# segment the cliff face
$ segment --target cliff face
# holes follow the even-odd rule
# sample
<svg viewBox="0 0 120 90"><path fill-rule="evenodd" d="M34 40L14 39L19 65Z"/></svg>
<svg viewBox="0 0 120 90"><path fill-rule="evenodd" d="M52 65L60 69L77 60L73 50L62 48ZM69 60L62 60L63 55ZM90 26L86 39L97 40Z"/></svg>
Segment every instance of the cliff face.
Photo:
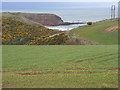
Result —
<svg viewBox="0 0 120 90"><path fill-rule="evenodd" d="M55 26L63 23L63 21L59 16L52 14L24 14L24 17L35 22L41 23L42 25L49 26Z"/></svg>

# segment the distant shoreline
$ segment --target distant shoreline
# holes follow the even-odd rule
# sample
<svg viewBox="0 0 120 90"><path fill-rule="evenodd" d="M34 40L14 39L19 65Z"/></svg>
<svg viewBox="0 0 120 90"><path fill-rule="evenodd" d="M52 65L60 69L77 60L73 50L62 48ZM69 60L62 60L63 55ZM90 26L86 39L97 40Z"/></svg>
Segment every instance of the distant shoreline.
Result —
<svg viewBox="0 0 120 90"><path fill-rule="evenodd" d="M12 15L14 19L14 15L16 18L19 14L21 17L20 21L22 18L23 20L21 20L27 22L26 21L29 23L28 21L31 20L29 21L33 21L30 23L37 24L39 25L40 24L49 28L50 29L60 30L64 31L71 30L80 26L86 25L87 22L83 22L79 21L74 22L70 21L72 22L67 22L62 20L63 17L61 18L62 17L55 14L43 13L32 13L18 12L2 12L3 15L4 13L3 17L7 15ZM103 21L108 19L104 19L102 20L98 20L96 21L97 22L91 21L95 23L98 22Z"/></svg>
<svg viewBox="0 0 120 90"><path fill-rule="evenodd" d="M64 22L57 25L46 25L46 26L61 26L62 25L86 24L85 22L65 22L63 21ZM16 14L17 15L17 14L46 14L46 15L55 15L55 14L53 14L51 13L51 14L49 13L2 12L2 13L10 13L10 14ZM62 20L62 18L58 16ZM56 15L57 16L57 15Z"/></svg>

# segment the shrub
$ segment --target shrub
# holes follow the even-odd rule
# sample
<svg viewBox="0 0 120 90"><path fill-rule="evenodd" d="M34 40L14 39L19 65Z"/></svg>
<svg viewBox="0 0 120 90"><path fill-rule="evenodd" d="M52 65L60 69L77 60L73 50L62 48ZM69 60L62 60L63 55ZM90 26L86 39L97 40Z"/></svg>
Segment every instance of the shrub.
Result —
<svg viewBox="0 0 120 90"><path fill-rule="evenodd" d="M36 25L28 25L28 24L15 19L7 18L3 18L2 21L2 43L5 45L25 45L23 44L27 45L25 44L33 45L37 45L41 44L39 45L47 44L49 37L50 36L60 32L61 31L51 30L53 29L48 29L44 27L40 27Z"/></svg>
<svg viewBox="0 0 120 90"><path fill-rule="evenodd" d="M88 25L92 25L92 22L87 22Z"/></svg>

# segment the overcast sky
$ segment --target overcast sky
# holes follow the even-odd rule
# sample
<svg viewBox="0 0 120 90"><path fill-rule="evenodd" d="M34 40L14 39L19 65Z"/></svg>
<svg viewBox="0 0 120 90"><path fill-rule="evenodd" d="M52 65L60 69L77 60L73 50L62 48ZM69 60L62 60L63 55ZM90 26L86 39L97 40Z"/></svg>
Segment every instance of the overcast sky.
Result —
<svg viewBox="0 0 120 90"><path fill-rule="evenodd" d="M7 2L116 2L120 1L120 0L0 0L0 1Z"/></svg>

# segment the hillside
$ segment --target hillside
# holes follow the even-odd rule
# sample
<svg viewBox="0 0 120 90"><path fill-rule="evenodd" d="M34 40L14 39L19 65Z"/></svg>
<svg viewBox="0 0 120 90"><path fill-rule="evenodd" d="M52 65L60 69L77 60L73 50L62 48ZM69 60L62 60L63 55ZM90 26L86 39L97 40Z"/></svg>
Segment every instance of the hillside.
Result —
<svg viewBox="0 0 120 90"><path fill-rule="evenodd" d="M90 26L89 25L83 26L81 26L70 31L68 32L71 34L78 37L88 41L91 41L97 44L106 44L104 45L109 44L117 44L118 42L118 20L116 19L112 20L113 21L109 20L105 20L97 22Z"/></svg>
<svg viewBox="0 0 120 90"><path fill-rule="evenodd" d="M94 45L103 44L101 45L117 44L118 42L118 23L117 19L113 19L115 20L105 20L97 22L90 26L89 25L83 26L81 26L70 31L63 32L62 31L63 35L58 35L61 34L61 31L56 31L52 30L50 31L54 32L54 36L53 34L48 35L52 38L55 38L52 41L53 42L54 40L54 44L57 42L57 44L61 44L59 43L57 41L58 37L59 39L63 37L64 39L68 34L69 36L70 37L63 40L66 40L61 42L64 42L64 45ZM43 33L47 32L46 33L45 35L49 34L49 32L50 30L45 28L44 26L47 25L56 25L65 24L59 16L52 14L41 14L23 13L17 13L3 12L3 20L5 20L7 18L11 19L13 22L11 23L16 22L17 19L20 22L25 24L27 26L23 27L23 26L18 27L20 26L15 27L17 26L12 27L10 27L14 29L16 28L20 29L20 27L24 28L28 28L27 30L29 30L26 32L32 33L33 37L34 37L36 31L36 35L39 32L38 27L43 29L44 30L40 32ZM36 41L32 38L30 43L26 43L29 44L41 44L39 43L35 43L39 41L39 40ZM48 44L50 38L46 37L48 38L45 38L42 44ZM4 32L8 32L4 29L5 28L11 25L8 25L6 22L6 26L4 23L3 27L3 31ZM34 32L30 30L31 29L27 27L29 26L32 27L32 30L34 26L38 28L34 28ZM66 33L67 35L63 34ZM57 37L57 40L56 38L53 37ZM3 36L5 37L3 33ZM40 34L39 38L41 36ZM53 44L53 43L51 43L49 44ZM45 32L43 31L46 30ZM9 20L8 21L9 23Z"/></svg>
<svg viewBox="0 0 120 90"><path fill-rule="evenodd" d="M36 14L32 13L21 13L17 12L17 13L6 12L1 13L3 14L3 18L11 18L19 20L28 24L35 25L49 25L47 26L54 25L52 26L57 25L64 23L63 22L63 20L58 16L54 14L38 14L34 13Z"/></svg>
<svg viewBox="0 0 120 90"><path fill-rule="evenodd" d="M2 44L5 45L55 45L64 44L66 42L67 38L67 34L63 34L65 33L60 31L44 28L46 27L34 25L30 25L26 23L22 22L21 21L9 18L5 18L3 19L2 20Z"/></svg>

